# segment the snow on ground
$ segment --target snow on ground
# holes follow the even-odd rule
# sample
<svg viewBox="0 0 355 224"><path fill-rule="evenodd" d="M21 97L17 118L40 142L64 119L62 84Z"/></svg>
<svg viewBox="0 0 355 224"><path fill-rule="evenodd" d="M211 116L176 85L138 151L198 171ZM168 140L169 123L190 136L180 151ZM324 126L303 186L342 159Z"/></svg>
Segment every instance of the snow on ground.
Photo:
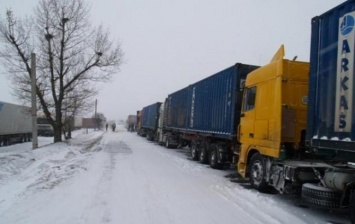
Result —
<svg viewBox="0 0 355 224"><path fill-rule="evenodd" d="M75 131L70 141L51 145L52 138L39 138L40 148L31 151L31 142L0 148L0 223L22 223L26 224L55 223L95 224L100 223L154 224L203 223L257 223L349 223L345 214L301 207L290 198L280 195L261 194L249 188L245 181L238 178L234 169L226 170L214 170L209 167L190 160L186 155L187 149L167 149L127 131L120 129L114 133L98 131Z"/></svg>

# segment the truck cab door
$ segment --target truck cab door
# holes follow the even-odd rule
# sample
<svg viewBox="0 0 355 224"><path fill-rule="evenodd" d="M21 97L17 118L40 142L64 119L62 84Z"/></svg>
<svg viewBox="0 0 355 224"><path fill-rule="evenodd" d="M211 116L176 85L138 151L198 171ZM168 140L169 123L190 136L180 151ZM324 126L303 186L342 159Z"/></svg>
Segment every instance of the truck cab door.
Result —
<svg viewBox="0 0 355 224"><path fill-rule="evenodd" d="M254 139L255 119L255 107L256 91L256 87L249 87L251 88L246 88L244 91L242 107L240 123L239 132L239 140L240 142L244 142L249 141Z"/></svg>

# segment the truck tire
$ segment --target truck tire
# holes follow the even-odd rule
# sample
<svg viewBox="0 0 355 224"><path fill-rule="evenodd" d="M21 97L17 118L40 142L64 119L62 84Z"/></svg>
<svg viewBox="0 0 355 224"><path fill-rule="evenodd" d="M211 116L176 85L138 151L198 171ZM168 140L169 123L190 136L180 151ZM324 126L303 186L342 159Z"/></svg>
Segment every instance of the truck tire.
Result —
<svg viewBox="0 0 355 224"><path fill-rule="evenodd" d="M191 156L192 160L197 161L199 158L199 153L197 148L197 144L194 140L191 144Z"/></svg>
<svg viewBox="0 0 355 224"><path fill-rule="evenodd" d="M211 144L210 149L209 160L209 164L211 168L216 169L220 169L222 164L218 163L218 146L215 144Z"/></svg>
<svg viewBox="0 0 355 224"><path fill-rule="evenodd" d="M9 145L8 138L7 137L3 137L1 143L0 141L1 146L8 146Z"/></svg>
<svg viewBox="0 0 355 224"><path fill-rule="evenodd" d="M167 137L165 144L166 148L169 148L167 149L171 148L171 144L169 143L169 139Z"/></svg>
<svg viewBox="0 0 355 224"><path fill-rule="evenodd" d="M267 183L265 179L266 175L266 170L265 163L264 159L262 155L258 153L255 153L251 158L248 168L249 180L252 187L257 190L261 192L269 192L270 188Z"/></svg>
<svg viewBox="0 0 355 224"><path fill-rule="evenodd" d="M31 140L31 135L29 134L27 134L27 141L30 142Z"/></svg>
<svg viewBox="0 0 355 224"><path fill-rule="evenodd" d="M208 162L208 154L207 143L202 143L200 146L200 151L199 162L203 164L207 164Z"/></svg>
<svg viewBox="0 0 355 224"><path fill-rule="evenodd" d="M154 139L153 135L151 133L147 133L146 138L148 141L153 141Z"/></svg>
<svg viewBox="0 0 355 224"><path fill-rule="evenodd" d="M20 143L24 143L25 141L25 136L23 135L21 135L20 139Z"/></svg>
<svg viewBox="0 0 355 224"><path fill-rule="evenodd" d="M340 204L340 200L342 195L342 193L329 188L323 187L313 183L306 183L302 185L302 198L307 202L314 205L329 208L339 208Z"/></svg>

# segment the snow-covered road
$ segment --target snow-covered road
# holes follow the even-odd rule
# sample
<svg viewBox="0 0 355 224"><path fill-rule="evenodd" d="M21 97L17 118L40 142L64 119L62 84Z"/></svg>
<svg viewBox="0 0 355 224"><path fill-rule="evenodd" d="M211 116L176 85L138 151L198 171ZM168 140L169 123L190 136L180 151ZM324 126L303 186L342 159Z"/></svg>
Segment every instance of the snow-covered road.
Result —
<svg viewBox="0 0 355 224"><path fill-rule="evenodd" d="M187 159L186 149L167 149L121 129L116 132L101 132L79 133L68 143L52 144L30 151L30 143L0 148L0 223L46 224L51 223L96 224L100 223L127 224L171 224L248 223L349 223L344 214L300 207L287 197L279 195L262 194L248 188L248 185L237 179L235 170L214 170L206 166Z"/></svg>

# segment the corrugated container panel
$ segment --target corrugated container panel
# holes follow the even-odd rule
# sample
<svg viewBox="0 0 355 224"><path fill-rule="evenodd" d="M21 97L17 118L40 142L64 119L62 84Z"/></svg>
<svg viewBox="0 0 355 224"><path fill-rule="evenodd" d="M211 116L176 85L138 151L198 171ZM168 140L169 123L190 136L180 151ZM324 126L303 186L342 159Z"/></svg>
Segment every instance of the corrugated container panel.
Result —
<svg viewBox="0 0 355 224"><path fill-rule="evenodd" d="M17 105L0 101L0 135L13 134L25 133L29 133L32 132L32 125L31 108L25 107L26 106Z"/></svg>
<svg viewBox="0 0 355 224"><path fill-rule="evenodd" d="M307 139L311 141L313 147L336 149L355 150L354 144L355 138L355 113L354 102L355 98L354 89L354 75L355 27L355 1L347 1L342 4L317 17L313 18L312 23L311 49L310 64L310 76L308 108Z"/></svg>
<svg viewBox="0 0 355 224"><path fill-rule="evenodd" d="M167 128L176 129L185 129L187 124L188 118L189 101L188 103L189 95L189 88L191 87L187 87L168 95L166 110L167 108L166 119L166 126Z"/></svg>
<svg viewBox="0 0 355 224"><path fill-rule="evenodd" d="M242 90L247 74L258 67L256 66L241 64L237 64L189 86L190 90L189 99L189 111L187 127L187 131L203 133L209 135L214 135L223 138L233 138L236 134L236 129L239 123L240 118L240 114L242 94Z"/></svg>
<svg viewBox="0 0 355 224"><path fill-rule="evenodd" d="M158 125L159 114L159 110L161 103L162 102L158 102L151 105L147 106L143 108L142 125L143 128L154 129L156 129Z"/></svg>

